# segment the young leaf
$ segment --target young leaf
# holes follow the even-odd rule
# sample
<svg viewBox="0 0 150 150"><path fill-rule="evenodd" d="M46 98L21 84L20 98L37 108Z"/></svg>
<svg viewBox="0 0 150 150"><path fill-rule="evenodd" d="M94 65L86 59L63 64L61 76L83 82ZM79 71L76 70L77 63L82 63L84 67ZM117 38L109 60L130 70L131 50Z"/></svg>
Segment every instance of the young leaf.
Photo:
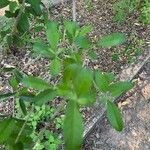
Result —
<svg viewBox="0 0 150 150"><path fill-rule="evenodd" d="M50 73L54 76L59 75L59 74L61 70L61 61L57 58L56 58L53 60L52 61L50 65Z"/></svg>
<svg viewBox="0 0 150 150"><path fill-rule="evenodd" d="M69 34L73 37L71 38L75 37L76 32L79 27L77 23L75 22L69 21L65 21L64 24L64 26L68 34Z"/></svg>
<svg viewBox="0 0 150 150"><path fill-rule="evenodd" d="M52 49L55 50L56 50L60 37L60 33L57 27L57 23L50 21L49 21L46 26L46 30L47 38L49 42Z"/></svg>
<svg viewBox="0 0 150 150"><path fill-rule="evenodd" d="M75 75L77 76L74 76L73 82L74 88L76 92L77 95L79 96L81 94L88 92L91 88L93 81L93 75L92 71L85 68L81 68L83 69Z"/></svg>
<svg viewBox="0 0 150 150"><path fill-rule="evenodd" d="M37 41L39 42L34 43L33 47L33 51L41 55L42 56L46 57L47 58L53 59L55 55L53 55L55 54L51 52L53 51L50 51L48 46L42 41Z"/></svg>
<svg viewBox="0 0 150 150"><path fill-rule="evenodd" d="M86 34L92 31L92 26L90 25L86 25L88 26L83 26L80 30L79 36L83 36L88 35Z"/></svg>
<svg viewBox="0 0 150 150"><path fill-rule="evenodd" d="M112 94L112 96L119 96L123 93L128 91L129 90L133 87L133 84L130 82L123 81L125 82L121 81L120 82L114 83L109 86L109 90Z"/></svg>
<svg viewBox="0 0 150 150"><path fill-rule="evenodd" d="M37 105L41 105L39 106L43 105L43 104L48 102L49 101L54 99L57 95L57 94L56 90L50 89L43 91L38 94L38 95L34 97L33 102Z"/></svg>
<svg viewBox="0 0 150 150"><path fill-rule="evenodd" d="M0 101L6 100L6 99L15 95L17 93L8 93L6 94L0 95Z"/></svg>
<svg viewBox="0 0 150 150"><path fill-rule="evenodd" d="M26 14L27 13L22 13L19 20L17 25L17 29L22 33L24 33L29 30L29 26L30 26L28 18Z"/></svg>
<svg viewBox="0 0 150 150"><path fill-rule="evenodd" d="M126 36L122 33L112 33L110 34L105 36L100 39L98 43L99 45L100 46L104 48L108 48L114 46L124 43L126 40Z"/></svg>
<svg viewBox="0 0 150 150"><path fill-rule="evenodd" d="M80 105L87 106L89 106L93 104L96 100L96 91L94 88L92 89L86 93L80 95L77 101Z"/></svg>
<svg viewBox="0 0 150 150"><path fill-rule="evenodd" d="M72 101L69 101L67 105L65 118L64 123L64 129L63 127L64 133L64 137L66 150L80 150L82 142L83 128L83 123L81 115L79 111L79 109L76 103Z"/></svg>
<svg viewBox="0 0 150 150"><path fill-rule="evenodd" d="M98 72L100 71L95 71L95 82L98 88L101 92L107 92L109 89L109 85L111 80L109 79L111 76L111 75L104 73Z"/></svg>
<svg viewBox="0 0 150 150"><path fill-rule="evenodd" d="M40 5L41 0L27 0L28 3L32 5L31 6L37 15L40 15L42 12Z"/></svg>
<svg viewBox="0 0 150 150"><path fill-rule="evenodd" d="M14 13L16 11L17 7L18 6L16 1L11 1L9 4L9 9L11 13Z"/></svg>
<svg viewBox="0 0 150 150"><path fill-rule="evenodd" d="M0 9L6 7L8 4L9 6L10 1L8 0L0 0Z"/></svg>
<svg viewBox="0 0 150 150"><path fill-rule="evenodd" d="M74 63L70 64L68 63L70 62L66 62L67 63L64 63L65 68L64 69L63 79L65 83L66 82L73 79L76 75L77 74L78 74L81 69L81 66L77 64Z"/></svg>
<svg viewBox="0 0 150 150"><path fill-rule="evenodd" d="M39 78L32 76L27 76L22 79L22 83L27 87L29 88L33 88L38 90L42 90L40 91L47 89L51 88L50 87L50 85L45 81Z"/></svg>
<svg viewBox="0 0 150 150"><path fill-rule="evenodd" d="M91 44L88 38L84 36L77 36L75 39L75 43L78 47L82 49L86 49L90 48Z"/></svg>
<svg viewBox="0 0 150 150"><path fill-rule="evenodd" d="M4 120L0 120L0 144L4 144L8 139L11 134L12 134L14 126L15 126L15 120L13 119L2 119Z"/></svg>
<svg viewBox="0 0 150 150"><path fill-rule="evenodd" d="M109 121L113 128L114 128L118 131L122 131L123 127L123 122L120 110L118 108L114 103L108 100L107 103L107 116Z"/></svg>

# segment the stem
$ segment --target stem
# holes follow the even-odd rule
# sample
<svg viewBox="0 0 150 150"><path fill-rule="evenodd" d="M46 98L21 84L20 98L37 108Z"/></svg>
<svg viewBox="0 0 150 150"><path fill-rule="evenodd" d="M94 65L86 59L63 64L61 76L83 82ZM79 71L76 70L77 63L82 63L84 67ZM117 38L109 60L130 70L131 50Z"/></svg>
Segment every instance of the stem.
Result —
<svg viewBox="0 0 150 150"><path fill-rule="evenodd" d="M25 127L28 120L27 117L25 121L26 122L24 122L20 131L17 136L16 140L15 141L15 145L17 143Z"/></svg>
<svg viewBox="0 0 150 150"><path fill-rule="evenodd" d="M76 0L72 0L72 13L73 21L76 21Z"/></svg>

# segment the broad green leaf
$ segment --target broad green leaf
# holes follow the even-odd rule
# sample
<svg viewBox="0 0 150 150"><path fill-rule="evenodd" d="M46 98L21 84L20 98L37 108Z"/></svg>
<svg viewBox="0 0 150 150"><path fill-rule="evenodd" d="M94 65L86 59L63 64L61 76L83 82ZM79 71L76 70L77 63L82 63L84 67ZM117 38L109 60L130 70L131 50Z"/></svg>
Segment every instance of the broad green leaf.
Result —
<svg viewBox="0 0 150 150"><path fill-rule="evenodd" d="M32 76L27 76L23 78L22 81L22 82L26 87L35 89L43 91L41 90L43 90L51 88L50 87L50 85L45 81L39 78Z"/></svg>
<svg viewBox="0 0 150 150"><path fill-rule="evenodd" d="M84 68L82 68L81 71L76 74L76 76L74 76L73 82L74 88L76 92L77 95L79 96L79 95L87 92L91 89L93 81L93 74L91 70Z"/></svg>
<svg viewBox="0 0 150 150"><path fill-rule="evenodd" d="M104 73L97 71L95 71L95 82L98 88L101 92L105 92L109 91L109 85L114 79L114 78L113 74L109 73Z"/></svg>
<svg viewBox="0 0 150 150"><path fill-rule="evenodd" d="M26 104L25 106L24 100L20 98L19 100L19 104L23 114L26 115L27 115Z"/></svg>
<svg viewBox="0 0 150 150"><path fill-rule="evenodd" d="M15 95L17 93L6 93L8 94L4 94L0 95L0 101L6 100L6 99Z"/></svg>
<svg viewBox="0 0 150 150"><path fill-rule="evenodd" d="M29 26L30 26L28 18L26 14L27 13L22 13L19 20L17 25L17 29L22 33L24 33L29 30Z"/></svg>
<svg viewBox="0 0 150 150"><path fill-rule="evenodd" d="M4 120L0 120L0 144L3 144L10 138L8 137L12 134L13 130L14 126L15 128L15 120L13 119L2 119Z"/></svg>
<svg viewBox="0 0 150 150"><path fill-rule="evenodd" d="M98 43L99 45L100 46L104 48L108 48L114 46L124 43L126 40L126 36L122 33L112 33L110 34L105 36L100 39Z"/></svg>
<svg viewBox="0 0 150 150"><path fill-rule="evenodd" d="M64 70L63 78L64 82L68 82L68 81L73 79L80 71L81 70L81 66L77 64L73 63L71 64L67 63L69 64L65 63L66 64Z"/></svg>
<svg viewBox="0 0 150 150"><path fill-rule="evenodd" d="M51 51L50 50L48 46L42 41L37 41L39 42L34 43L33 47L33 51L41 55L42 56L46 57L47 58L53 59L55 56L53 52Z"/></svg>
<svg viewBox="0 0 150 150"><path fill-rule="evenodd" d="M57 26L57 23L52 21L49 21L46 25L46 33L48 41L49 42L52 49L55 50L56 50L58 43L60 39L60 33Z"/></svg>
<svg viewBox="0 0 150 150"><path fill-rule="evenodd" d="M133 88L133 84L131 82L121 81L120 82L114 83L109 86L109 90L112 94L112 96L119 96L123 93L126 92L132 88Z"/></svg>
<svg viewBox="0 0 150 150"><path fill-rule="evenodd" d="M57 94L56 90L50 89L43 91L39 93L39 94L34 97L33 102L37 105L41 105L39 106L43 105L43 104L48 102L49 101L54 99L57 95Z"/></svg>
<svg viewBox="0 0 150 150"><path fill-rule="evenodd" d="M59 75L59 74L61 70L61 61L57 58L56 58L53 60L52 61L50 65L50 73L54 76Z"/></svg>
<svg viewBox="0 0 150 150"><path fill-rule="evenodd" d="M118 131L122 131L123 127L123 122L120 110L119 109L114 103L108 100L107 103L107 116L109 121L113 128L114 128Z"/></svg>
<svg viewBox="0 0 150 150"><path fill-rule="evenodd" d="M83 137L83 121L77 105L74 101L69 101L67 105L65 116L64 125L64 129L63 127L64 133L64 137L66 150L79 150L81 149L81 145L83 140L82 135Z"/></svg>
<svg viewBox="0 0 150 150"><path fill-rule="evenodd" d="M10 1L8 0L0 0L0 9L6 7L8 4L9 6Z"/></svg>
<svg viewBox="0 0 150 150"><path fill-rule="evenodd" d="M83 36L88 35L86 34L92 31L92 26L90 25L86 26L83 26L80 30L79 36Z"/></svg>
<svg viewBox="0 0 150 150"><path fill-rule="evenodd" d="M91 106L96 100L96 91L94 88L92 89L86 93L80 95L77 101L80 105L87 106Z"/></svg>
<svg viewBox="0 0 150 150"><path fill-rule="evenodd" d="M75 39L75 43L78 47L82 49L86 49L90 48L91 44L88 38L84 36L77 36Z"/></svg>
<svg viewBox="0 0 150 150"><path fill-rule="evenodd" d="M28 3L32 5L31 6L35 12L37 14L35 15L39 15L43 12L42 11L40 6L41 0L27 0Z"/></svg>

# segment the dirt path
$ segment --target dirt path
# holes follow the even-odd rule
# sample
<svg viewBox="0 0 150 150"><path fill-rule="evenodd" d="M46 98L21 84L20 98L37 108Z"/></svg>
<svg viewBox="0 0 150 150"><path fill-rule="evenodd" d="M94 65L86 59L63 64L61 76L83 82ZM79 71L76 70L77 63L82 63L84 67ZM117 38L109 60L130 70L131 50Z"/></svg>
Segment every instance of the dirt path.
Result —
<svg viewBox="0 0 150 150"><path fill-rule="evenodd" d="M85 145L85 150L150 150L150 97L150 61L149 61L142 72L139 75L136 79L137 84L136 85L133 91L133 95L118 104L122 111L125 125L124 131L120 133L111 128L105 116L100 122L99 122L94 130L91 134L87 139Z"/></svg>

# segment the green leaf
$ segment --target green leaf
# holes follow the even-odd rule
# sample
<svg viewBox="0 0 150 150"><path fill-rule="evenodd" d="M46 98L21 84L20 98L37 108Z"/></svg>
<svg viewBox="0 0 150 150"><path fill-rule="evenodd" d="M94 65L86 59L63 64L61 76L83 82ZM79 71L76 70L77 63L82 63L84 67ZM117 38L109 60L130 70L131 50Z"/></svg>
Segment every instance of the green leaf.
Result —
<svg viewBox="0 0 150 150"><path fill-rule="evenodd" d="M6 100L6 99L15 95L17 93L8 93L6 94L0 95L0 101Z"/></svg>
<svg viewBox="0 0 150 150"><path fill-rule="evenodd" d="M37 16L38 15L41 15L42 11L40 6L41 0L27 0L28 3L32 5L31 6L35 12Z"/></svg>
<svg viewBox="0 0 150 150"><path fill-rule="evenodd" d="M27 13L22 13L19 20L17 25L17 29L22 33L24 33L29 30L29 26L30 26L28 18L26 14Z"/></svg>
<svg viewBox="0 0 150 150"><path fill-rule="evenodd" d="M94 105L94 103L96 100L96 91L94 88L92 89L86 93L80 95L77 101L80 105L87 106L91 106L93 103Z"/></svg>
<svg viewBox="0 0 150 150"><path fill-rule="evenodd" d="M83 69L75 75L77 76L74 76L73 82L74 88L75 90L77 95L79 96L79 95L87 92L91 89L93 81L93 75L92 71L85 68L81 68Z"/></svg>
<svg viewBox="0 0 150 150"><path fill-rule="evenodd" d="M86 34L92 31L92 26L90 25L86 25L88 26L83 26L80 30L79 36L83 36L88 35Z"/></svg>
<svg viewBox="0 0 150 150"><path fill-rule="evenodd" d="M119 109L115 104L108 100L107 103L107 116L109 121L113 128L114 128L118 131L122 131L123 127L123 122L120 110Z"/></svg>
<svg viewBox="0 0 150 150"><path fill-rule="evenodd" d="M78 36L77 38L76 36L75 43L78 47L82 49L86 49L90 48L91 44L88 38L83 36Z"/></svg>
<svg viewBox="0 0 150 150"><path fill-rule="evenodd" d="M13 89L13 91L17 90L18 84L17 80L15 79L17 78L11 77L9 80L9 84Z"/></svg>
<svg viewBox="0 0 150 150"><path fill-rule="evenodd" d="M43 105L43 104L48 102L49 101L54 99L57 95L57 94L56 90L50 89L43 91L38 94L38 95L34 97L33 102L37 105L41 105L39 106Z"/></svg>
<svg viewBox="0 0 150 150"><path fill-rule="evenodd" d="M43 90L51 88L50 87L50 85L45 81L39 78L32 76L27 76L22 79L22 83L27 87L29 88L33 88L39 90Z"/></svg>
<svg viewBox="0 0 150 150"><path fill-rule="evenodd" d="M80 69L81 71L81 66L80 66L77 64L73 63L69 64L69 62L65 62L67 63L64 63L65 69L64 67L63 81L66 82L73 79L76 75L78 72L79 74Z"/></svg>
<svg viewBox="0 0 150 150"><path fill-rule="evenodd" d="M13 71L16 81L19 83L22 81L24 74L16 69Z"/></svg>
<svg viewBox="0 0 150 150"><path fill-rule="evenodd" d="M12 134L13 130L14 126L15 128L15 120L13 119L3 119L5 120L0 120L0 144L4 144L9 138L9 136Z"/></svg>
<svg viewBox="0 0 150 150"><path fill-rule="evenodd" d="M61 70L61 61L57 58L56 58L53 60L52 61L50 65L50 73L54 76L59 75L59 74Z"/></svg>
<svg viewBox="0 0 150 150"><path fill-rule="evenodd" d="M9 10L11 13L15 13L16 9L17 11L17 6L18 6L16 1L11 1L9 4Z"/></svg>
<svg viewBox="0 0 150 150"><path fill-rule="evenodd" d="M72 38L75 37L77 29L79 29L79 27L77 23L75 22L69 21L65 21L64 24L64 26L66 30L72 37Z"/></svg>
<svg viewBox="0 0 150 150"><path fill-rule="evenodd" d="M100 46L104 48L108 48L114 46L124 43L126 40L126 36L122 33L112 33L110 34L105 36L100 39L98 43L99 45Z"/></svg>
<svg viewBox="0 0 150 150"><path fill-rule="evenodd" d="M49 42L52 49L55 50L56 50L58 43L60 39L60 33L57 27L57 23L52 21L49 21L46 26L46 33L48 41Z"/></svg>
<svg viewBox="0 0 150 150"><path fill-rule="evenodd" d="M64 137L66 150L80 150L83 139L82 137L83 135L83 121L81 115L79 111L79 109L76 103L72 101L69 101L67 105L65 117L64 124L64 129L63 127L64 133Z"/></svg>
<svg viewBox="0 0 150 150"><path fill-rule="evenodd" d="M114 79L114 78L113 74L109 73L102 73L98 71L95 71L95 82L98 88L101 92L105 92L109 91L109 85Z"/></svg>
<svg viewBox="0 0 150 150"><path fill-rule="evenodd" d="M121 81L120 82L114 83L109 86L109 90L112 94L112 96L119 96L123 93L126 92L132 88L133 88L133 84L130 82L123 81L125 82Z"/></svg>
<svg viewBox="0 0 150 150"><path fill-rule="evenodd" d="M23 99L20 98L19 100L19 104L23 114L26 115L27 115L27 112L25 104Z"/></svg>
<svg viewBox="0 0 150 150"><path fill-rule="evenodd" d="M37 54L41 54L40 55L45 57L48 58L53 59L55 55L54 54L52 51L50 51L49 47L42 41L37 41L39 42L34 43L33 47L33 51L37 53Z"/></svg>
<svg viewBox="0 0 150 150"><path fill-rule="evenodd" d="M13 145L13 150L24 150L24 148L23 143L19 142Z"/></svg>
<svg viewBox="0 0 150 150"><path fill-rule="evenodd" d="M6 7L8 4L9 6L10 1L8 0L0 0L0 9Z"/></svg>

